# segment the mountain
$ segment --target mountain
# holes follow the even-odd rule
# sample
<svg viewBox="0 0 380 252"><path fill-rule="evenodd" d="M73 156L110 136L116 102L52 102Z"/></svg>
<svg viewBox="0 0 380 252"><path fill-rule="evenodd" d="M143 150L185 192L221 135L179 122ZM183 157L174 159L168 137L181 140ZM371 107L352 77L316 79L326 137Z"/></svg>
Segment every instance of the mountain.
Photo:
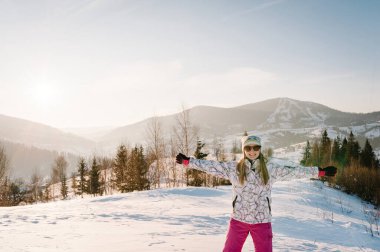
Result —
<svg viewBox="0 0 380 252"><path fill-rule="evenodd" d="M32 146L28 146L23 144L6 141L0 141L1 147L3 147L6 153L9 164L9 176L13 179L20 178L24 179L28 181L31 179L32 175L36 174L43 177L47 177L51 174L53 163L54 165L55 160L59 155L63 155L68 163L67 172L68 176L72 172L77 170L78 160L79 162L79 156L69 153L65 153L49 150L42 149Z"/></svg>
<svg viewBox="0 0 380 252"><path fill-rule="evenodd" d="M94 141L95 141L99 140L97 139L107 134L115 128L117 128L114 126L105 126L101 127L88 127L68 128L63 128L62 131L86 138L86 139L90 139Z"/></svg>
<svg viewBox="0 0 380 252"><path fill-rule="evenodd" d="M346 137L352 130L363 148L366 137L380 157L380 112L366 113L352 113L342 112L317 103L295 100L287 98L277 98L230 108L225 108L206 106L198 106L187 110L190 116L191 123L199 128L199 136L206 144L206 148L211 149L215 138L221 139L228 153L234 142L238 143L243 132L246 131L262 136L264 146L280 150L282 156L286 157L287 153L297 151L299 156L293 156L293 161L299 161L300 148L306 140L312 141L320 136L322 130L327 129L330 139L337 136ZM0 142L7 142L7 146L18 144L8 148L8 152L12 159L12 165L15 170L15 174L28 177L35 169L40 170L46 175L50 162L61 152L87 156L94 154L113 155L118 145L122 143L146 145L147 129L152 122L154 118L149 118L137 123L117 128L95 128L85 131L78 129L69 129L82 135L93 136L92 140L42 124L7 116L0 115ZM178 114L158 117L164 136L169 139L174 127L176 127ZM70 165L70 170L75 170L75 157Z"/></svg>
<svg viewBox="0 0 380 252"><path fill-rule="evenodd" d="M322 129L328 129L334 138L337 135L346 136L351 130L358 135L359 138L368 138L372 139L377 143L375 147L380 147L380 112L366 113L354 113L342 112L317 103L305 101L300 101L287 98L277 98L264 101L231 108L222 108L206 106L198 106L188 110L192 124L197 125L200 130L200 137L207 142L216 137L221 137L227 139L230 143L235 140L245 131L253 132L264 137L264 142L275 148L288 146L293 143L303 142L308 139L318 137ZM144 143L147 137L146 130L154 118L150 118L143 121L130 125L118 128L103 136L100 140L101 145L114 146L123 142L133 143ZM176 118L178 114L158 117L163 129L164 134L172 131L176 124Z"/></svg>
<svg viewBox="0 0 380 252"><path fill-rule="evenodd" d="M207 142L216 137L228 139L237 138L245 131L253 132L263 136L273 147L283 147L318 136L318 131L327 128L333 135L348 135L350 130L357 134L360 139L369 138L380 145L380 112L366 113L354 113L342 112L317 103L295 100L287 98L277 98L230 108L225 108L206 106L196 106L188 110L192 124L200 128L199 137ZM146 130L154 118L149 118L133 124L114 128L95 128L85 131L78 129L70 129L74 134L42 124L7 116L0 115L0 139L37 147L43 149L68 152L79 154L90 154L99 149L106 153L113 152L120 143L139 144L145 144L147 136ZM178 114L158 117L163 132L168 139L174 127L178 124L176 120ZM89 139L92 135L93 141ZM87 136L82 137L77 135Z"/></svg>
<svg viewBox="0 0 380 252"><path fill-rule="evenodd" d="M26 145L34 146L43 149L76 153L89 153L94 148L96 144L94 141L77 136L73 134L64 132L61 130L42 124L12 117L3 115L0 115L0 141L5 140L10 142L19 143Z"/></svg>
<svg viewBox="0 0 380 252"><path fill-rule="evenodd" d="M9 169L11 178L22 178L28 180L31 178L32 174L36 173L44 177L50 175L52 166L56 157L61 154L64 155L68 164L68 175L73 171L77 169L78 155L88 155L97 147L94 141L77 136L46 125L3 115L0 115L0 146L5 149L9 162Z"/></svg>
<svg viewBox="0 0 380 252"><path fill-rule="evenodd" d="M190 187L170 188L94 197L89 196L83 199L78 195L76 199L22 206L0 208L1 221L0 226L0 248L4 251L63 251L67 252L82 251L101 251L114 252L137 251L147 252L178 251L196 252L203 251L222 251L232 208L232 191L230 186L216 188L198 188ZM273 251L337 251L354 252L359 251L376 252L380 247L380 237L375 225L370 219L371 213L376 213L372 205L364 203L357 197L327 187L320 181L312 181L308 179L281 181L274 184L272 192L272 205ZM248 236L242 252L254 251L252 239ZM374 237L369 233L370 227L374 233Z"/></svg>

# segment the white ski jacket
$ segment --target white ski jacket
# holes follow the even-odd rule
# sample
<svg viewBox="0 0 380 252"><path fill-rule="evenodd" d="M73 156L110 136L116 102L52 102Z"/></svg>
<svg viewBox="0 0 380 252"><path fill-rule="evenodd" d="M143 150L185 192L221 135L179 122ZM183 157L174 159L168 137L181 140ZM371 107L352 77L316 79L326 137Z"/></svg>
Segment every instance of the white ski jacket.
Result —
<svg viewBox="0 0 380 252"><path fill-rule="evenodd" d="M252 165L248 160L245 160L247 169L250 169L247 173L247 181L242 185L239 181L238 175L236 171L237 161L223 162L190 158L189 164L188 168L193 168L222 178L229 179L232 184L233 190L233 207L232 218L242 222L251 224L271 222L271 191L273 183L280 180L289 180L293 178L317 177L318 173L318 167L305 167L286 160L275 158L268 159L267 166L269 174L269 180L267 185L264 184L258 172L260 160L256 160Z"/></svg>

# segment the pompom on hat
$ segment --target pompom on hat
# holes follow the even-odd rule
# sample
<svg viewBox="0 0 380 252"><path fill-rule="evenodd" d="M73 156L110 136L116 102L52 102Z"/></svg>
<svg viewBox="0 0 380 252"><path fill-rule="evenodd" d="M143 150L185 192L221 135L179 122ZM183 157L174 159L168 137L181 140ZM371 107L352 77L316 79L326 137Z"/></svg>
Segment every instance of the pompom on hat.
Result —
<svg viewBox="0 0 380 252"><path fill-rule="evenodd" d="M257 136L253 135L249 135L247 136L243 136L241 140L242 146L242 150L243 150L245 146L254 145L262 146L261 145L261 138Z"/></svg>

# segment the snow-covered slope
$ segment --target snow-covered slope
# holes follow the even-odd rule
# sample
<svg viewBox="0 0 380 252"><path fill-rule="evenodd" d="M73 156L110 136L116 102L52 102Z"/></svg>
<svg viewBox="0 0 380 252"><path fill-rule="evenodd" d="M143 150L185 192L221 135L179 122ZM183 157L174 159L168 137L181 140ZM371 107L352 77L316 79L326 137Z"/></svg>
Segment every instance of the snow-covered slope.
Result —
<svg viewBox="0 0 380 252"><path fill-rule="evenodd" d="M0 113L0 141L4 140L15 143L23 144L27 146L33 146L42 149L68 152L85 154L89 152L97 145L94 141L69 133L63 131L53 127L39 123L34 122L18 118L2 115Z"/></svg>
<svg viewBox="0 0 380 252"><path fill-rule="evenodd" d="M164 189L83 199L77 199L43 204L6 208L0 208L0 252L13 252L76 251L80 252L93 251L121 252L132 251L146 252L173 251L222 251L231 209L231 187L221 187L217 189L201 188L184 188ZM321 182L304 179L277 183L273 188L273 211L274 251L369 251L379 251L380 245L379 234L372 238L366 230L368 226L362 210L364 205L356 198L323 186ZM248 237L243 251L254 251L250 236Z"/></svg>

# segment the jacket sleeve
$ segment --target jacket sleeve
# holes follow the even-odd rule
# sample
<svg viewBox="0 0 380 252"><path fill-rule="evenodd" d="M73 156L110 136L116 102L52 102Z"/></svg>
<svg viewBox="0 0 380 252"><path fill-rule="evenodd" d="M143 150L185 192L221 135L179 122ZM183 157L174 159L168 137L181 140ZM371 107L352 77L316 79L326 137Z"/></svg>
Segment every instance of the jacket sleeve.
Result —
<svg viewBox="0 0 380 252"><path fill-rule="evenodd" d="M192 158L190 158L190 160L188 168L190 168L202 171L212 175L227 179L230 179L233 172L235 172L236 166L236 162L221 162L210 160L204 160Z"/></svg>
<svg viewBox="0 0 380 252"><path fill-rule="evenodd" d="M287 160L275 158L271 158L268 162L267 164L268 170L270 174L270 178L272 182L288 180L300 178L310 178L314 177L317 178L318 176L318 167L306 167Z"/></svg>

